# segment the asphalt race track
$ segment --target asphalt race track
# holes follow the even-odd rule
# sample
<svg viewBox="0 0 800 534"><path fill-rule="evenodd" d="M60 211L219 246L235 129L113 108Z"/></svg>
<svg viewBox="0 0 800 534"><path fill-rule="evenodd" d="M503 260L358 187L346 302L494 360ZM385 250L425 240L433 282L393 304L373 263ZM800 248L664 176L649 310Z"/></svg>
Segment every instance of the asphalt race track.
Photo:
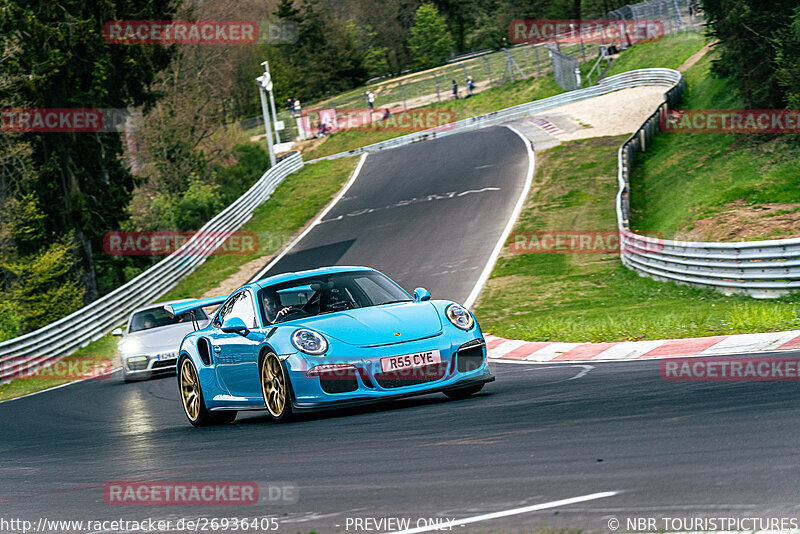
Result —
<svg viewBox="0 0 800 534"><path fill-rule="evenodd" d="M426 286L435 298L465 301L475 285L502 234L524 188L529 166L527 143L508 127L493 127L371 154L367 158L358 178L320 222L263 276L330 265L366 265L380 270L410 291L419 286Z"/></svg>
<svg viewBox="0 0 800 534"><path fill-rule="evenodd" d="M115 520L277 517L280 532L392 532L399 523L375 523L380 518L408 520L410 527L489 514L489 518L451 529L457 532L526 532L542 528L575 528L609 533L609 521L619 520L623 531L631 518L800 517L800 458L796 455L800 392L794 382L668 382L661 379L658 361L591 364L493 365L497 380L472 399L454 401L437 394L337 412L305 415L290 424L273 424L260 412L243 413L232 425L195 429L184 417L174 376L125 385L119 373L0 404L0 519ZM526 144L508 128L490 128L371 155L348 192L272 270L276 272L327 264L362 264L377 267L409 289L426 285L436 298L464 300L473 289L524 188L528 165ZM297 489L296 499L243 506L119 506L106 503L104 487L117 482L247 482ZM613 493L574 504L552 505L547 503L605 492ZM659 525L652 530L697 530Z"/></svg>
<svg viewBox="0 0 800 534"><path fill-rule="evenodd" d="M800 463L796 454L799 392L795 383L665 382L659 377L658 361L575 365L494 365L497 380L476 397L456 402L438 394L341 412L307 415L290 424L273 424L257 412L241 415L233 425L200 429L191 428L181 410L174 376L126 386L117 373L109 379L89 381L0 405L0 504L0 516L37 520L45 509L49 519L240 517L278 516L281 532L346 532L347 518L389 517L428 518L463 518L604 491L622 491L619 495L580 504L484 521L453 530L503 532L546 527L573 527L606 532L609 518L635 517L798 516ZM299 501L290 505L215 506L109 506L103 499L104 484L119 481L234 481L285 482L297 484Z"/></svg>

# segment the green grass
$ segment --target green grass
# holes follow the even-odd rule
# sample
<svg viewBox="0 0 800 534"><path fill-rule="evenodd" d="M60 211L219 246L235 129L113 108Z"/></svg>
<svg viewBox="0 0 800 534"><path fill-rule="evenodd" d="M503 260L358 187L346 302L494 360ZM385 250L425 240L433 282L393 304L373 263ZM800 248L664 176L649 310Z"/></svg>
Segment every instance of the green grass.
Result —
<svg viewBox="0 0 800 534"><path fill-rule="evenodd" d="M701 34L693 32L683 32L666 36L658 41L638 44L622 52L609 71L608 76L632 70L657 67L677 69L690 57L701 49L706 43L706 38Z"/></svg>
<svg viewBox="0 0 800 534"><path fill-rule="evenodd" d="M357 163L357 158L344 158L307 165L296 173L291 175L278 187L269 200L256 209L252 218L239 231L252 232L258 236L258 253L250 255L214 255L182 281L161 300L196 298L236 273L245 263L274 253L285 244L330 201L351 175Z"/></svg>
<svg viewBox="0 0 800 534"><path fill-rule="evenodd" d="M476 313L484 330L503 337L536 341L599 342L692 337L725 334L800 329L800 296L770 301L757 301L744 296L727 297L712 290L697 289L640 277L620 264L618 254L510 254L507 248L500 258L479 300ZM537 171L531 193L514 232L581 230L613 231L615 227L616 153L625 136L570 142L537 155Z"/></svg>
<svg viewBox="0 0 800 534"><path fill-rule="evenodd" d="M453 111L455 120L459 120L496 111L517 105L556 95L562 91L551 77L541 77L542 78L520 80L508 83L502 86L486 90L471 97L458 100L444 100L440 103L433 103L419 109L444 109ZM368 128L361 129L353 129L333 134L318 147L304 154L304 159L313 159L331 155L408 134L409 132L374 131Z"/></svg>
<svg viewBox="0 0 800 534"><path fill-rule="evenodd" d="M8 400L58 386L76 380L75 373L69 369L92 369L95 361L101 364L107 362L109 371L112 365L118 365L116 338L109 334L85 347L80 349L73 354L60 361L56 366L45 369L23 379L18 379L6 384L0 385L0 401Z"/></svg>
<svg viewBox="0 0 800 534"><path fill-rule="evenodd" d="M160 300L198 297L236 273L247 262L272 254L286 243L330 201L351 175L357 162L357 158L345 158L306 166L296 173L291 175L278 187L269 200L257 208L252 218L239 230L258 234L259 241L258 253L250 255L213 255ZM56 372L45 370L38 375L24 379L18 379L0 386L0 401L47 389L75 380L75 378L63 378ZM117 339L109 334L66 358L63 362L104 361L118 361L116 344Z"/></svg>
<svg viewBox="0 0 800 534"><path fill-rule="evenodd" d="M680 133L672 132L657 135L644 154L639 157L631 178L632 222L635 228L648 231L659 231L668 237L692 227L696 221L710 216L738 201L749 206L765 203L800 203L800 175L797 171L797 162L800 158L800 136L785 134ZM707 55L685 73L689 88L680 107L686 109L727 109L743 107L736 97L733 83L728 80L715 78L710 72L712 57ZM777 233L752 238L781 237Z"/></svg>

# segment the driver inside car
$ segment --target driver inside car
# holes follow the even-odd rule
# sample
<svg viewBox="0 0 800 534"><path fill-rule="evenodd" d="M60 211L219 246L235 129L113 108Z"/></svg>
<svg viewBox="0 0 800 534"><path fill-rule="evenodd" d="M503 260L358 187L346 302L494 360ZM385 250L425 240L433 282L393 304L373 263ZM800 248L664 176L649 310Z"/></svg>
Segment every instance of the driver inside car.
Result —
<svg viewBox="0 0 800 534"><path fill-rule="evenodd" d="M270 324L273 324L288 313L293 309L291 306L283 306L281 302L280 296L275 290L266 294L264 298L264 306L266 318Z"/></svg>

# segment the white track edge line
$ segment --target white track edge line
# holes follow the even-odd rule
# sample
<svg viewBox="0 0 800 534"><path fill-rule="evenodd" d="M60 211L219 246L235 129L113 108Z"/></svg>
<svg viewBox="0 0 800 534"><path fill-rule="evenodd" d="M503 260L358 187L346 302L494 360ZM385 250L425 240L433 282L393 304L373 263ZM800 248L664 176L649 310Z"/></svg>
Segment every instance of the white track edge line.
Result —
<svg viewBox="0 0 800 534"><path fill-rule="evenodd" d="M490 513L436 524L393 532L392 534L414 534L438 530L448 530L454 526L461 526L472 523L536 511L574 504L614 496L620 493L619 491L607 491L554 501L539 504L525 507Z"/></svg>
<svg viewBox="0 0 800 534"><path fill-rule="evenodd" d="M91 380L99 380L106 376L110 376L119 371L122 370L122 367L117 367L108 372L94 377L89 377L82 379L65 383L21 396L0 401L0 404L11 402L40 394L49 392L69 386Z"/></svg>
<svg viewBox="0 0 800 534"><path fill-rule="evenodd" d="M531 141L518 130L512 126L508 125L503 125L521 138L525 144L528 154L529 162L526 180L513 212L512 213L482 272L468 297L464 303L465 307L471 309L477 300L495 265L504 245L516 222L523 208L532 184L533 178L535 171L535 153L533 149Z"/></svg>

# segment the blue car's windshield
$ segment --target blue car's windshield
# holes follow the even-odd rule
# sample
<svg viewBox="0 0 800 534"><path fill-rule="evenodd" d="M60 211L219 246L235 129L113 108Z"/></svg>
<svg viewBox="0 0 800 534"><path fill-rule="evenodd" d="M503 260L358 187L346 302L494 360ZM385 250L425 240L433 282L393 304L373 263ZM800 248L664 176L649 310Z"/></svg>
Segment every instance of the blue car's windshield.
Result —
<svg viewBox="0 0 800 534"><path fill-rule="evenodd" d="M257 294L264 324L271 324L306 317L351 309L368 307L397 302L406 302L412 300L406 292L386 277L374 271L356 271L299 279L263 288Z"/></svg>

